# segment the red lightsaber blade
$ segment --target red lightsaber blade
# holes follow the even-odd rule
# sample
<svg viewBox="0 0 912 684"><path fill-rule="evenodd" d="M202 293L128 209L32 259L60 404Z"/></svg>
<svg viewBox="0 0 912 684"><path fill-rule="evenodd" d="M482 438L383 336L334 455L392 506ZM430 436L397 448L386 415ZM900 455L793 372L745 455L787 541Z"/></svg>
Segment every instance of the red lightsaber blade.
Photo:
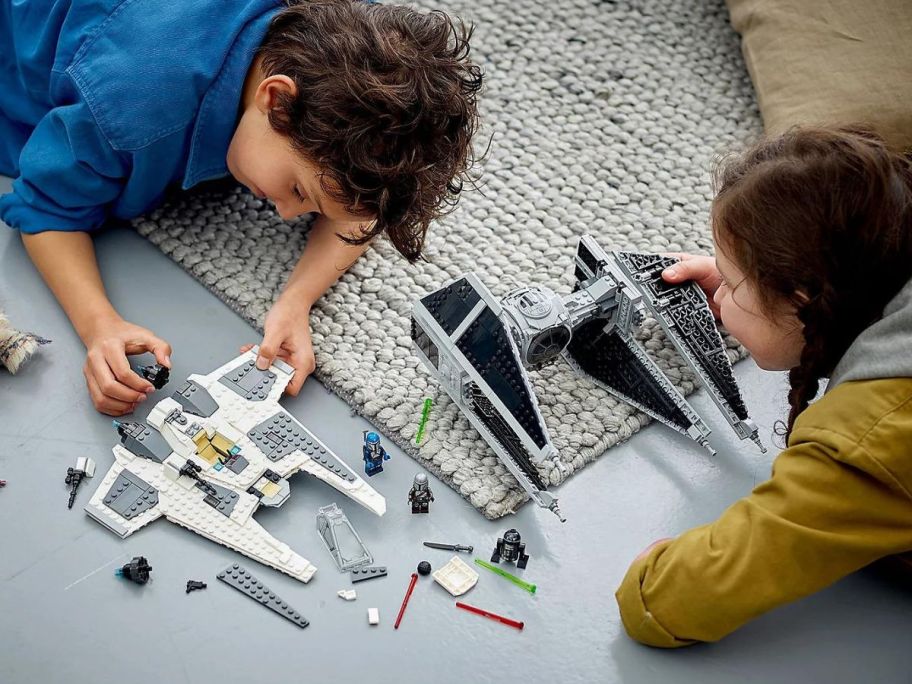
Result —
<svg viewBox="0 0 912 684"><path fill-rule="evenodd" d="M461 602L456 602L456 607L461 608L468 611L497 621L520 630L524 629L524 622L511 619Z"/></svg>
<svg viewBox="0 0 912 684"><path fill-rule="evenodd" d="M394 629L398 629L399 626L405 611L409 600L418 578L418 573L411 573L411 580L407 591L402 603L396 620L394 625Z"/></svg>

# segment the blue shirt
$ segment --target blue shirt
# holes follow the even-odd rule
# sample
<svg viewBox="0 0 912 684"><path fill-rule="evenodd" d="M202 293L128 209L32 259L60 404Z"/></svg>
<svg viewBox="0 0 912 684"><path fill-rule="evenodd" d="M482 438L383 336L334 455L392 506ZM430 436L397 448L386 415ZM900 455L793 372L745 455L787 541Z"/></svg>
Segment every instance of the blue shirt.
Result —
<svg viewBox="0 0 912 684"><path fill-rule="evenodd" d="M112 218L132 218L159 204L168 186L179 183L184 190L202 181L227 175L226 154L236 126L244 79L271 20L283 4L277 0L0 0L0 173L14 177L11 192L0 197L0 220L28 234L49 230L93 230Z"/></svg>

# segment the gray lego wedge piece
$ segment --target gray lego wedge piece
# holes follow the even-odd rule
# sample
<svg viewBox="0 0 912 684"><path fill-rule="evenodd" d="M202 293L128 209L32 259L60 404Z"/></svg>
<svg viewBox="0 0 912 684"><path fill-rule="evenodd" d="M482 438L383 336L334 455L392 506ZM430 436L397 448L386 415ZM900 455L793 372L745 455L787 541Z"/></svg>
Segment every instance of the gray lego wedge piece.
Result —
<svg viewBox="0 0 912 684"><path fill-rule="evenodd" d="M217 578L302 628L306 627L310 624L300 613L290 606L267 587L263 582L259 580L249 571L235 562L217 574Z"/></svg>
<svg viewBox="0 0 912 684"><path fill-rule="evenodd" d="M276 374L268 370L260 371L255 365L255 361L250 360L225 374L219 379L220 383L226 386L240 396L249 401L263 401L268 395L276 380Z"/></svg>
<svg viewBox="0 0 912 684"><path fill-rule="evenodd" d="M239 499L239 494L226 488L211 482L207 481L204 483L197 483L198 488L203 489L211 488L216 494L209 493L203 501L227 517L230 517L233 510Z"/></svg>
<svg viewBox="0 0 912 684"><path fill-rule="evenodd" d="M211 396L206 389L194 381L188 379L181 388L172 393L171 398L180 404L185 411L201 417L210 417L218 410L219 406Z"/></svg>
<svg viewBox="0 0 912 684"><path fill-rule="evenodd" d="M375 566L369 567L359 568L351 571L351 582L354 583L360 582L376 578L387 576L387 570L386 566Z"/></svg>
<svg viewBox="0 0 912 684"><path fill-rule="evenodd" d="M84 510L89 516L120 537L125 538L130 533L127 527L117 522L111 520L101 515L90 505L86 505Z"/></svg>
<svg viewBox="0 0 912 684"><path fill-rule="evenodd" d="M241 455L237 455L231 458L224 464L228 469L237 474L240 474L249 464L246 458Z"/></svg>
<svg viewBox="0 0 912 684"><path fill-rule="evenodd" d="M121 427L125 432L121 438L121 444L128 450L138 456L161 463L172 453L172 449L158 431L144 423L131 422L123 423Z"/></svg>
<svg viewBox="0 0 912 684"><path fill-rule="evenodd" d="M271 461L275 462L299 449L310 455L312 461L322 466L331 472L351 482L355 482L355 475L340 461L315 441L311 435L297 425L290 416L282 412L278 413L255 426L248 432L248 436Z"/></svg>
<svg viewBox="0 0 912 684"><path fill-rule="evenodd" d="M104 504L127 520L132 519L159 504L158 491L129 470L124 470L119 473L117 478L108 491L103 500Z"/></svg>

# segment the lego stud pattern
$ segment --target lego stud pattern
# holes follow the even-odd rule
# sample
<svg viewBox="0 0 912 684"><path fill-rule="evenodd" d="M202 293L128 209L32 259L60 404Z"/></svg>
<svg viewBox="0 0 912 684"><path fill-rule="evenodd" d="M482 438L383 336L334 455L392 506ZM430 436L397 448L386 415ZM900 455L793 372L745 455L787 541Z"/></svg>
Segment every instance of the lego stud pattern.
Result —
<svg viewBox="0 0 912 684"><path fill-rule="evenodd" d="M234 563L216 575L218 579L302 628L308 627L309 623L300 613L279 597L249 571L241 565Z"/></svg>
<svg viewBox="0 0 912 684"><path fill-rule="evenodd" d="M249 360L220 378L219 382L227 387L243 398L249 401L264 401L269 394L276 380L276 374L269 370L261 370L255 367L255 360Z"/></svg>
<svg viewBox="0 0 912 684"><path fill-rule="evenodd" d="M387 568L384 566L374 566L372 567L364 567L355 569L351 571L350 575L352 583L355 583L368 580L387 576Z"/></svg>
<svg viewBox="0 0 912 684"><path fill-rule="evenodd" d="M763 131L754 92L724 1L652 0L647 17L640 2L525 2L520 6L498 0L446 0L418 3L424 9L440 8L476 24L472 53L487 73L482 113L487 125L502 133L479 168L487 183L484 193L469 193L427 234L426 261L407 265L386 241L378 241L313 308L310 316L318 379L447 485L492 519L515 511L528 497L411 353L408 308L435 285L474 269L498 297L517 284L540 283L565 292L572 288L574 237L589 231L603 246L647 252L689 251L707 254L711 249L707 168L716 151ZM309 218L283 222L270 204L239 188L226 191L205 188L179 196L134 223L139 231L258 329L304 248ZM559 363L531 374L535 391L550 400L539 408L566 470L551 466L541 476L553 488L650 420ZM694 390L693 376L654 321L647 319L636 334L660 367L686 395ZM419 448L415 447L416 419L427 396L434 400L434 426ZM729 338L727 354L732 361L745 355Z"/></svg>

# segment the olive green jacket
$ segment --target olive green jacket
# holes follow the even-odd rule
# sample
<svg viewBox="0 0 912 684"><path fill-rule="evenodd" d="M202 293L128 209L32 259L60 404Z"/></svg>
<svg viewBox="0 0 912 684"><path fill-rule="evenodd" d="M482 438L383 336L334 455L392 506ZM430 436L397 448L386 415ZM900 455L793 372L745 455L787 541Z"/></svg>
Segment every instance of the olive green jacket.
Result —
<svg viewBox="0 0 912 684"><path fill-rule="evenodd" d="M880 558L912 551L912 282L885 309L885 316L858 337L834 372L826 394L798 416L786 449L774 460L772 477L726 510L716 522L690 530L673 540L662 542L632 564L616 594L623 623L631 638L658 647L677 647L700 641L716 641L766 611L817 591Z"/></svg>

